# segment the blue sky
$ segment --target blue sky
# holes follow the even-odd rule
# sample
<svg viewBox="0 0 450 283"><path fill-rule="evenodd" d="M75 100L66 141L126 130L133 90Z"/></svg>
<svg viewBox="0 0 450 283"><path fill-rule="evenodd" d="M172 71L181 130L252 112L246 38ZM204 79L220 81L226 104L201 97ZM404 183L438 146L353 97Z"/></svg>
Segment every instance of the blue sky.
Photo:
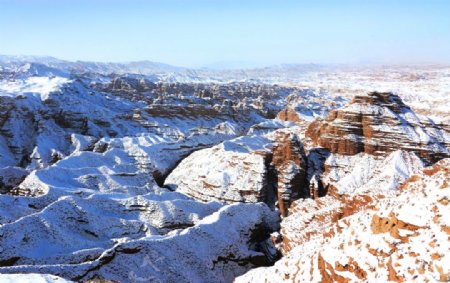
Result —
<svg viewBox="0 0 450 283"><path fill-rule="evenodd" d="M205 0L156 0L152 1L84 0L0 0L0 54L47 55L70 60L113 61L147 60L163 62L175 65L194 67L223 64L266 65L291 63L450 63L450 0L375 0L371 1L329 0L292 1L288 0L259 1Z"/></svg>

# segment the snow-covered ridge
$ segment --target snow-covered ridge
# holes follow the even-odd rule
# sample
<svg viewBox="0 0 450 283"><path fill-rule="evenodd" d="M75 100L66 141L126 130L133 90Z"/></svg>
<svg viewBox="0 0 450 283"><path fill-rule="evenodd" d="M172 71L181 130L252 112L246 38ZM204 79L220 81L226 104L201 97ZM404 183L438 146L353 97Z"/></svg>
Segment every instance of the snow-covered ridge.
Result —
<svg viewBox="0 0 450 283"><path fill-rule="evenodd" d="M433 282L448 281L450 277L449 260L450 245L448 240L450 225L446 216L450 212L448 202L450 191L448 181L450 177L450 166L449 159L445 159L409 178L398 193L373 201L370 206L351 216L337 221L318 237L313 237L293 250L273 267L256 269L238 278L235 282L254 282L258 281L273 282L322 282L326 280L337 281L342 280L355 282L367 280L371 282L380 281L408 282L413 281Z"/></svg>

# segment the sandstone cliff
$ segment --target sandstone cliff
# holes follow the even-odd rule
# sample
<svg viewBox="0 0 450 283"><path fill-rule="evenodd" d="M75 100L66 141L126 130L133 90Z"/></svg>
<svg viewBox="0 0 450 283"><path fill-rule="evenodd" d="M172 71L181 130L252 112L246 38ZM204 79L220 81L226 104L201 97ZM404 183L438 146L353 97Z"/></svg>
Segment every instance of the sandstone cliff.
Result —
<svg viewBox="0 0 450 283"><path fill-rule="evenodd" d="M314 144L328 149L333 153L352 155L362 152L375 155L383 155L399 149L416 152L421 157L430 162L434 162L450 155L449 146L450 135L440 126L429 120L420 119L398 96L390 93L383 93L373 92L363 96L355 96L351 102L343 108L331 111L325 120L316 120L309 126L306 135L312 140Z"/></svg>

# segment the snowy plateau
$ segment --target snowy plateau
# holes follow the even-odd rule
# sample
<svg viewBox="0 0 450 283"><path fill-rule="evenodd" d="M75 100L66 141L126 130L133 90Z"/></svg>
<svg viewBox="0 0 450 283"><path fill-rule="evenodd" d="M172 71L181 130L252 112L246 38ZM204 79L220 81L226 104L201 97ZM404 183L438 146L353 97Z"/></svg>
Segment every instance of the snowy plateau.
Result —
<svg viewBox="0 0 450 283"><path fill-rule="evenodd" d="M450 66L357 66L283 65L257 69L229 70L187 69L153 62L110 63L70 62L48 57L22 57L0 56L0 282L403 282L437 282L450 280Z"/></svg>

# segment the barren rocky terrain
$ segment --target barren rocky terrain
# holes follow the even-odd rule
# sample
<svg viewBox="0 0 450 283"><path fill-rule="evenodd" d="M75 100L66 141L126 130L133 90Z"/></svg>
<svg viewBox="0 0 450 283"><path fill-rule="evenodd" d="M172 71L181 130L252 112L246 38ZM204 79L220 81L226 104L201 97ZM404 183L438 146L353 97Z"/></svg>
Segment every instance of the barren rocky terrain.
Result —
<svg viewBox="0 0 450 283"><path fill-rule="evenodd" d="M450 174L450 68L441 66L367 67L303 65L227 71L193 70L146 62L123 64L70 62L49 58L23 58L0 56L0 281L57 282L108 280L114 282L395 282L433 282L450 280Z"/></svg>

